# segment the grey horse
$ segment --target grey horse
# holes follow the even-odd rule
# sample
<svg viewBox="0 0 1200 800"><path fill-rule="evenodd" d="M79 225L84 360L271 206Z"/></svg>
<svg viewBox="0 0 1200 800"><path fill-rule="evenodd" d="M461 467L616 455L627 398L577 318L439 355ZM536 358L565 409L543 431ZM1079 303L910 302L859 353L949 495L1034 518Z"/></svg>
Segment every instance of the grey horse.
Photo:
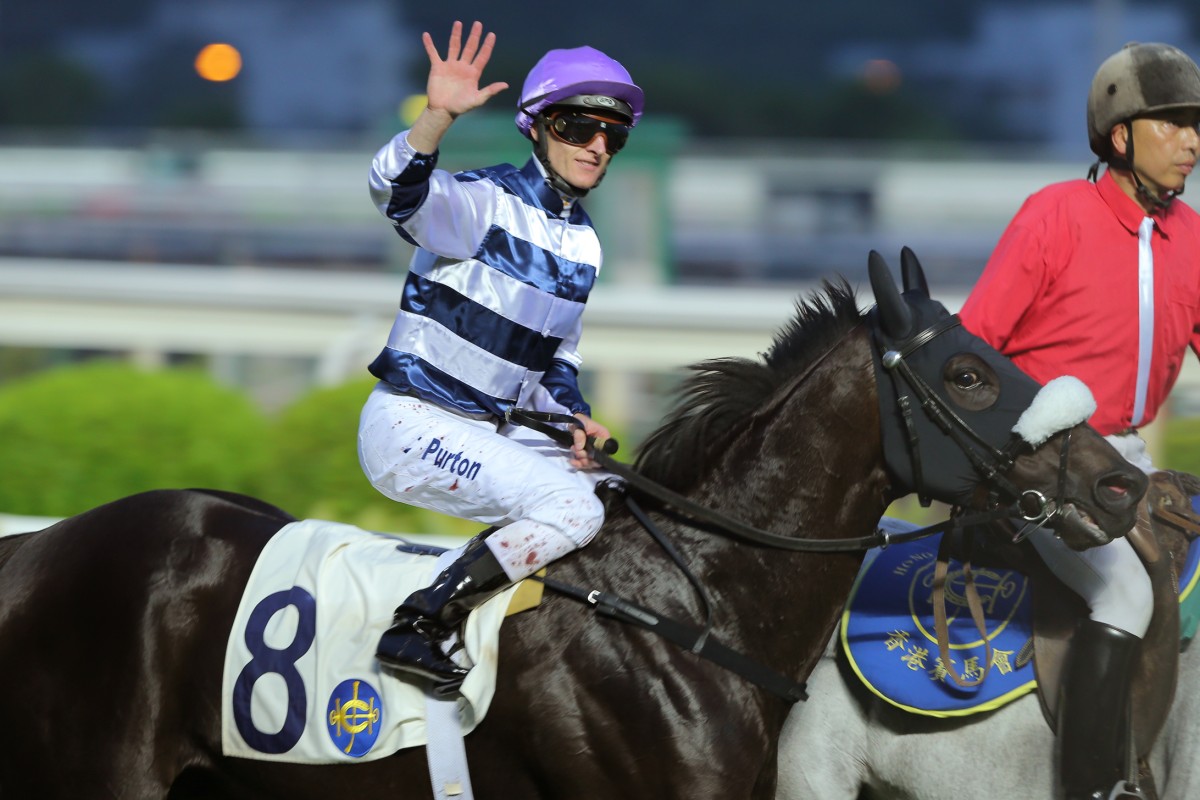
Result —
<svg viewBox="0 0 1200 800"><path fill-rule="evenodd" d="M837 659L838 639L836 634L809 679L809 699L793 707L780 739L777 800L987 800L1001 795L1053 799L1055 782L1054 738L1034 694L1027 694L990 713L948 720L916 715L900 710L864 690L854 673ZM1170 714L1150 758L1160 800L1195 800L1200 794L1200 658L1190 646L1181 653L1178 687Z"/></svg>

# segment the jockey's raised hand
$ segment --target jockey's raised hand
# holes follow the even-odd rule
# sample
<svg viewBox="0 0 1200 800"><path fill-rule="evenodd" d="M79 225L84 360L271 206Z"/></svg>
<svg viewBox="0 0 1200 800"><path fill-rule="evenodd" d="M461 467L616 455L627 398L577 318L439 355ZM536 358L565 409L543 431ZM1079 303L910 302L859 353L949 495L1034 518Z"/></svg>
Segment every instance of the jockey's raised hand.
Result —
<svg viewBox="0 0 1200 800"><path fill-rule="evenodd" d="M461 43L462 23L457 20L453 25L446 58L441 58L429 32L423 33L422 40L431 64L427 86L428 108L443 111L454 117L480 106L508 86L506 82L493 82L480 90L479 86L483 71L489 61L495 44L496 36L490 32L483 36L483 26L479 21L474 22L465 43Z"/></svg>
<svg viewBox="0 0 1200 800"><path fill-rule="evenodd" d="M431 35L427 32L423 33L422 40L430 61L430 70L426 86L427 105L414 124L408 138L410 144L421 153L432 153L436 151L441 139L458 116L481 106L509 85L505 82L493 82L480 89L480 80L494 48L496 37L492 31L483 36L483 25L477 21L473 23L465 42L462 41L462 21L454 21L445 59L441 58Z"/></svg>

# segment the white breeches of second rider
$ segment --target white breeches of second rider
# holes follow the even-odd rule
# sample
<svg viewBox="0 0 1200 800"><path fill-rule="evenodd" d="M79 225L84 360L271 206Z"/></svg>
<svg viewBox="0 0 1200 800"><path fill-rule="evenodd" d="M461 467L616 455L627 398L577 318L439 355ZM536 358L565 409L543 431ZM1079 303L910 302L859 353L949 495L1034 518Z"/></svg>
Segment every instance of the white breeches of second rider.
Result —
<svg viewBox="0 0 1200 800"><path fill-rule="evenodd" d="M596 482L610 476L602 470L578 470L569 465L570 451L535 430L465 417L431 403L392 391L382 384L373 389L361 413L358 442L360 464L372 485L385 495L400 502L502 528L484 540L512 581L524 578L571 551L587 544L597 533L603 521L604 507L595 493Z"/></svg>

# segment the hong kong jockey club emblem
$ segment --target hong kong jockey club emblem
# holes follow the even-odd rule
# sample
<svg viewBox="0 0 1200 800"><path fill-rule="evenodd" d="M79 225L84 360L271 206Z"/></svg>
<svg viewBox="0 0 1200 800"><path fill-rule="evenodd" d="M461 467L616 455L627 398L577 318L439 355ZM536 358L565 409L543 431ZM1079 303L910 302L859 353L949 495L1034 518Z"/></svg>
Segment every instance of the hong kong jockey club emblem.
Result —
<svg viewBox="0 0 1200 800"><path fill-rule="evenodd" d="M378 692L368 683L360 679L348 679L340 683L332 692L328 705L328 730L333 743L345 754L357 758L369 752L378 738L382 720L382 706Z"/></svg>
<svg viewBox="0 0 1200 800"><path fill-rule="evenodd" d="M934 580L938 544L930 538L887 548L868 561L853 589L843 621L842 641L852 667L869 689L882 698L909 711L937 716L954 716L990 710L1034 688L1032 668L1021 656L1031 636L1031 606L1026 578L1014 572L975 567L972 574L982 607L986 633L982 637L967 609L964 565L950 560L943 599L948 628L949 660L945 664L939 651L934 623ZM988 679L972 687L961 686L953 679L976 683L985 673Z"/></svg>

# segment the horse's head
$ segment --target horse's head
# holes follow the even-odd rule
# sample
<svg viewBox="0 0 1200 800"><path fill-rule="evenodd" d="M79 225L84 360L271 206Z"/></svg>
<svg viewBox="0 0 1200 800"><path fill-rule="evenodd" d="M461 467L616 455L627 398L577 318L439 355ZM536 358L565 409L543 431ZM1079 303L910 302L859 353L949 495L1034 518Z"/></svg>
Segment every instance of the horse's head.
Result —
<svg viewBox="0 0 1200 800"><path fill-rule="evenodd" d="M885 460L896 489L957 505L977 507L986 503L1018 503L1026 519L1053 527L1070 547L1081 549L1105 543L1127 532L1135 522L1136 507L1147 486L1146 475L1125 461L1108 442L1085 423L1096 407L1089 389L1075 378L1058 378L1044 387L1019 370L1012 362L962 327L958 319L930 297L923 271L911 249L902 252L903 295L881 255L871 252L868 269L877 304L871 313Z"/></svg>

